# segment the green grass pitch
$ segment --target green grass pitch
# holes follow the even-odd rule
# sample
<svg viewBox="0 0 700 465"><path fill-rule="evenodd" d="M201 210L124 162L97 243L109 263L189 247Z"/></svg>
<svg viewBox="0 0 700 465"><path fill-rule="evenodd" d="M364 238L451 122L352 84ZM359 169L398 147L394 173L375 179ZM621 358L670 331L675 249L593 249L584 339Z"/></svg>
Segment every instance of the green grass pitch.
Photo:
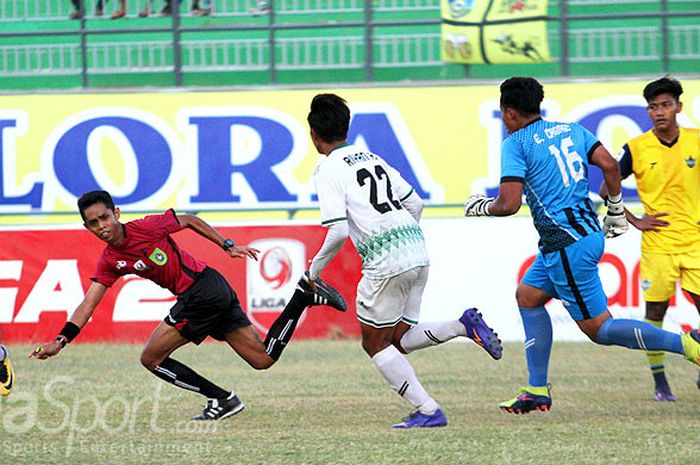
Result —
<svg viewBox="0 0 700 465"><path fill-rule="evenodd" d="M140 345L71 345L59 357L45 362L25 359L30 345L11 345L17 380L13 394L0 402L0 463L4 465L29 464L248 464L272 465L379 464L538 464L692 464L700 454L700 390L694 385L699 371L678 356L667 356L668 374L679 402L662 404L653 401L653 385L643 353L579 343L555 343L550 372L553 389L553 410L517 416L498 411L498 403L513 396L527 378L521 344L506 344L503 360L495 362L473 344L449 344L408 355L425 387L441 405L450 422L447 428L420 430L392 430L388 426L410 412L410 407L388 388L356 340L337 341L293 341L278 365L259 373L248 367L226 346L214 343L182 348L174 356L221 385L234 388L246 403L244 412L220 422L192 422L187 419L201 410L204 398L169 385L146 372L138 363Z"/></svg>

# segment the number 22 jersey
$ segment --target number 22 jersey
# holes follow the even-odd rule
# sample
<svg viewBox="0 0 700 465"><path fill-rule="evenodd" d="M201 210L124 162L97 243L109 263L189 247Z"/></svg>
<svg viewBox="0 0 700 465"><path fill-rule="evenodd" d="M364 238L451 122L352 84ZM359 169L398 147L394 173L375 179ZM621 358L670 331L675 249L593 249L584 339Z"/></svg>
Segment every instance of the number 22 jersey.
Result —
<svg viewBox="0 0 700 465"><path fill-rule="evenodd" d="M353 145L341 145L318 163L314 176L321 214L321 224L327 227L337 222L348 221L349 235L363 262L363 274L369 278L381 279L396 275L413 268L429 264L422 231L413 216L399 203L410 196L413 190L397 171L377 155Z"/></svg>
<svg viewBox="0 0 700 465"><path fill-rule="evenodd" d="M544 254L562 249L582 238L601 229L598 219L588 195L588 170L591 154L601 144L594 135L578 123L549 122L538 118L505 139L502 145L501 166L501 182L522 182L526 199L532 215L534 224L540 236L539 247Z"/></svg>

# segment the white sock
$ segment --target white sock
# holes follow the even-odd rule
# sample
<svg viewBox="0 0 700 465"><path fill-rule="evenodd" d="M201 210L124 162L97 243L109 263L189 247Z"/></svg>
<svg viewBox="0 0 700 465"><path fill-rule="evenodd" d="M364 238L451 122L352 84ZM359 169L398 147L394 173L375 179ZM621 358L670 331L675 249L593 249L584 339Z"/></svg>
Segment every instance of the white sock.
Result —
<svg viewBox="0 0 700 465"><path fill-rule="evenodd" d="M8 352L4 345L0 344L0 362L3 362L8 354Z"/></svg>
<svg viewBox="0 0 700 465"><path fill-rule="evenodd" d="M405 400L422 413L430 415L434 413L440 406L430 397L417 378L413 368L405 357L392 345L375 354L372 358L373 363L388 382L391 388L401 395Z"/></svg>
<svg viewBox="0 0 700 465"><path fill-rule="evenodd" d="M437 345L459 336L467 336L466 327L458 320L451 321L419 323L407 331L401 338L400 343L404 350L408 353L417 350Z"/></svg>

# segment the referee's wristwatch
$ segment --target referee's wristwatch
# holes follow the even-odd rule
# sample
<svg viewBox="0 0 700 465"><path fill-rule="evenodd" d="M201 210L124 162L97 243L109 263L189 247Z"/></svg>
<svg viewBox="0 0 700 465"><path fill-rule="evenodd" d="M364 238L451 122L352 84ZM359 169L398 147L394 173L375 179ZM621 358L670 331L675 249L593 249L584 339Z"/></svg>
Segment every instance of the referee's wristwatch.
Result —
<svg viewBox="0 0 700 465"><path fill-rule="evenodd" d="M233 240L231 239L227 239L223 242L222 247L224 251L226 251L235 246L235 244Z"/></svg>

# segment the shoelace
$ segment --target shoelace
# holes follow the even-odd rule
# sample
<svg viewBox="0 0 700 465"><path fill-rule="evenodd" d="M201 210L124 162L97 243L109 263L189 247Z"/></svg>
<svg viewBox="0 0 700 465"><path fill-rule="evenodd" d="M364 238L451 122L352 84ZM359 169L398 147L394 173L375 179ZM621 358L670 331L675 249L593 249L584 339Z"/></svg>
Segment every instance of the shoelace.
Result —
<svg viewBox="0 0 700 465"><path fill-rule="evenodd" d="M418 411L415 411L410 414L402 419L401 421L405 423L408 422L416 417L419 413Z"/></svg>

